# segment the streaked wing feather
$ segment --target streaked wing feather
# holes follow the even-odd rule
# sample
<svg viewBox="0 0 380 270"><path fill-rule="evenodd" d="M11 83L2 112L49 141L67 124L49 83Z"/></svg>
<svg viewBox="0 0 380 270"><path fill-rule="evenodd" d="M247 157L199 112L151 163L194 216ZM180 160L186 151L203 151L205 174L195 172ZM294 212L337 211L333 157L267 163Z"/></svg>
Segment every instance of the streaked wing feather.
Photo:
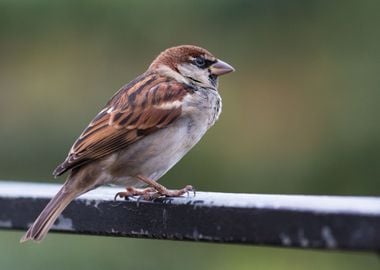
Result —
<svg viewBox="0 0 380 270"><path fill-rule="evenodd" d="M53 175L58 176L73 168L83 165L89 162L106 156L133 143L150 134L158 129L166 127L171 123L180 115L182 110L180 105L182 100L186 94L191 93L193 89L174 80L167 80L167 78L152 74L144 74L125 86L116 93L107 104L105 108L96 116L73 145L66 160L54 170ZM163 104L170 104L172 103L177 106L159 106Z"/></svg>

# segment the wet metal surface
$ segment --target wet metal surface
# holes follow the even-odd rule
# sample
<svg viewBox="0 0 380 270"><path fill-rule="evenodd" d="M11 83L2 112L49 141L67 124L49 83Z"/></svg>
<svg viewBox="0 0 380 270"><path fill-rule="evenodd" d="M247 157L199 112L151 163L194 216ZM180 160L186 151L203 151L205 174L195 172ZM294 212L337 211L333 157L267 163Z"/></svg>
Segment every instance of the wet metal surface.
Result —
<svg viewBox="0 0 380 270"><path fill-rule="evenodd" d="M154 202L113 200L115 193L123 189L103 186L80 197L70 204L56 222L52 231L88 234L137 237L248 244L309 248L380 251L380 198L371 197L276 195L237 194L227 193L197 192L196 196L165 199L158 199ZM58 191L59 185L0 181L0 228L25 230L33 221L52 196Z"/></svg>

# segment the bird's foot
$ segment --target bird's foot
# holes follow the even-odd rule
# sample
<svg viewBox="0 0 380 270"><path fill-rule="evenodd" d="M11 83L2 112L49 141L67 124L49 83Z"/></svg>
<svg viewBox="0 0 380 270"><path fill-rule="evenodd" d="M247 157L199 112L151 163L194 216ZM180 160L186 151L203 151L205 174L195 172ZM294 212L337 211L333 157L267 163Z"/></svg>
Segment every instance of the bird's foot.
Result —
<svg viewBox="0 0 380 270"><path fill-rule="evenodd" d="M152 196L153 194L157 193L156 189L152 187L144 188L145 189L140 189L132 187L127 187L126 190L127 191L117 192L114 198L115 201L118 197L123 198L127 200L131 197L138 196L144 199L149 200Z"/></svg>
<svg viewBox="0 0 380 270"><path fill-rule="evenodd" d="M163 196L164 197L177 197L187 194L187 196L189 196L191 191L195 196L196 193L194 188L190 185L186 185L185 187L181 189L175 190L168 189L164 187L159 190L157 190L156 194L160 196L159 197Z"/></svg>
<svg viewBox="0 0 380 270"><path fill-rule="evenodd" d="M190 185L188 185L181 189L176 190L172 190L168 189L164 186L152 180L138 174L137 178L157 191L153 195L152 193L153 199L160 197L178 197L186 193L189 197L190 192L194 192L193 193L195 197L195 189Z"/></svg>
<svg viewBox="0 0 380 270"><path fill-rule="evenodd" d="M184 188L176 190L167 189L166 187L160 184L155 181L149 179L142 176L137 176L140 180L149 186L149 187L142 189L131 187L127 187L125 191L116 193L115 200L119 197L127 200L131 197L138 196L137 201L144 200L151 201L160 197L177 197L181 196L185 194L190 195L191 191L195 197L196 193L195 190L191 185L186 185Z"/></svg>

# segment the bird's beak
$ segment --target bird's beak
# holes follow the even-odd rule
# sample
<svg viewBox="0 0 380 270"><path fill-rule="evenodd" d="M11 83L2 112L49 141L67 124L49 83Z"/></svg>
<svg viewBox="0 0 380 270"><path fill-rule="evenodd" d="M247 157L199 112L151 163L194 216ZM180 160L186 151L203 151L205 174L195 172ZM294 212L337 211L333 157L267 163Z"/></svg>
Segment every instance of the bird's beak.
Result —
<svg viewBox="0 0 380 270"><path fill-rule="evenodd" d="M235 71L235 69L230 65L223 61L218 59L217 62L216 62L210 66L211 75L212 74L218 76L222 75Z"/></svg>

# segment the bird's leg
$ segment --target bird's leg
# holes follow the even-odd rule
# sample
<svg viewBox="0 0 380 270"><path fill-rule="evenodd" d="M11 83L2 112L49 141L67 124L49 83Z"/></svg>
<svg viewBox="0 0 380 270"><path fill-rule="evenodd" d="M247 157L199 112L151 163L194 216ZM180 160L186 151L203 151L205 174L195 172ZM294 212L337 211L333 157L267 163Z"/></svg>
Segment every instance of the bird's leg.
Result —
<svg viewBox="0 0 380 270"><path fill-rule="evenodd" d="M114 196L115 201L118 197L127 199L130 197L136 196L140 196L145 199L149 200L152 196L153 194L157 192L155 188L153 187L149 187L142 189L140 189L132 187L126 187L126 191L124 191L116 193L115 198Z"/></svg>
<svg viewBox="0 0 380 270"><path fill-rule="evenodd" d="M164 186L156 182L141 175L137 175L137 178L148 185L153 188L157 191L155 195L169 197L177 197L182 195L186 193L193 192L195 196L195 191L193 187L190 185L188 185L181 189L176 190L172 190L168 189Z"/></svg>

